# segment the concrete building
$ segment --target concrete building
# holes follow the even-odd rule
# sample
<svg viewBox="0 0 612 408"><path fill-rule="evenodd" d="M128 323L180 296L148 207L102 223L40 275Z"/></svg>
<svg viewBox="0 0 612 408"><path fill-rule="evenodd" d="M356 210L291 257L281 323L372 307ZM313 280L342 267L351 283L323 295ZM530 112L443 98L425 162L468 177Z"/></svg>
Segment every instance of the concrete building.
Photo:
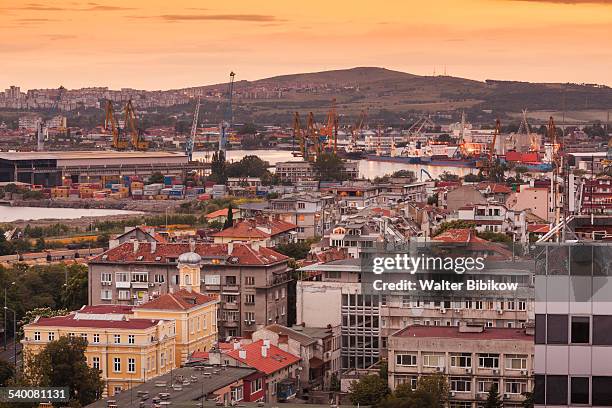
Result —
<svg viewBox="0 0 612 408"><path fill-rule="evenodd" d="M113 248L94 258L89 263L89 303L93 305L104 304L139 305L162 295L179 291L182 278L179 267L181 254L195 251L201 258L198 264L201 269L199 281L195 276L189 279L194 288L199 285L201 294L219 296L219 334L222 338L229 336L244 336L257 329L273 323L287 324L287 302L288 284L291 280L287 264L288 258L270 249L255 244L233 243L222 244L166 243L149 242L145 243L135 241L125 243Z"/></svg>
<svg viewBox="0 0 612 408"><path fill-rule="evenodd" d="M256 217L236 222L233 226L212 234L214 243L247 242L251 243L255 242L264 247L274 247L280 244L292 243L296 241L297 232L296 231L297 225L275 218Z"/></svg>
<svg viewBox="0 0 612 408"><path fill-rule="evenodd" d="M457 327L443 327L409 326L389 336L388 347L389 352L388 359L389 385L393 390L400 384L408 383L415 390L419 376L440 373L447 377L450 387L449 406L460 408L476 408L482 406L491 387L495 385L503 401L503 407L519 408L525 397L521 394L532 391L533 377L534 342L533 329L486 328L481 325L471 325L463 324Z"/></svg>
<svg viewBox="0 0 612 408"><path fill-rule="evenodd" d="M276 163L276 167L275 174L283 181L294 183L305 181L316 180L318 176L312 163L305 161L291 161L287 162L280 162ZM351 180L358 178L359 174L359 162L347 161L344 164L344 168L343 172L346 179Z"/></svg>
<svg viewBox="0 0 612 408"><path fill-rule="evenodd" d="M545 221L551 221L552 219L553 211L552 200L549 188L541 187L529 187L521 186L521 188L509 197L506 203L509 209L518 211L530 209L532 213Z"/></svg>
<svg viewBox="0 0 612 408"><path fill-rule="evenodd" d="M581 205L580 212L584 214L603 214L612 215L612 177L608 176L601 176L591 180L587 180L582 184Z"/></svg>
<svg viewBox="0 0 612 408"><path fill-rule="evenodd" d="M467 205L482 204L486 204L487 200L483 194L475 187L466 185L457 187L451 190L446 193L446 206L449 211L456 211L460 208Z"/></svg>
<svg viewBox="0 0 612 408"><path fill-rule="evenodd" d="M526 242L527 238L527 230L526 215L525 211L515 210L510 210L503 204L495 202L489 202L485 204L471 204L460 207L454 215L448 219L456 219L460 221L467 221L475 224L475 229L480 232L493 232L511 235L516 242Z"/></svg>

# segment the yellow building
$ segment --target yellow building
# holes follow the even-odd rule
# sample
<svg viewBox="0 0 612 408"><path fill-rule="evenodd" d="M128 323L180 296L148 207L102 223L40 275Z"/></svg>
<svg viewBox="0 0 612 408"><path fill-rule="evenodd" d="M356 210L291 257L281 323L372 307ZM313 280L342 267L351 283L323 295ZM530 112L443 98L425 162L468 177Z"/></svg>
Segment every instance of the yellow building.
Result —
<svg viewBox="0 0 612 408"><path fill-rule="evenodd" d="M139 306L119 305L107 305L87 306L66 316L47 318L39 318L24 327L24 337L22 341L25 353L37 353L49 342L64 336L81 336L88 341L86 356L89 365L101 370L101 377L106 383L106 394L112 395L167 372L184 364L194 351L208 351L217 339L217 319L218 297L199 293L201 256L193 252L181 254L178 261L179 277L179 291L165 294Z"/></svg>
<svg viewBox="0 0 612 408"><path fill-rule="evenodd" d="M24 353L38 353L46 344L63 336L86 338L88 346L85 354L89 365L100 370L102 379L106 382L105 395L111 395L168 372L174 367L176 330L175 321L169 320L134 318L126 313L126 307L108 305L88 307L65 316L47 318L39 317L33 322L24 326L24 336L23 342Z"/></svg>

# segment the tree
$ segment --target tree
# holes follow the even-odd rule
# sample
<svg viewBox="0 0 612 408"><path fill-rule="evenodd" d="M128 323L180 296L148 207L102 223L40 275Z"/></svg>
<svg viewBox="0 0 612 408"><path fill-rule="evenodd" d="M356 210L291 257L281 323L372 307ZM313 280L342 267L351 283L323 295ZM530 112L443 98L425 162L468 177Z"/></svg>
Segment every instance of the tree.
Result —
<svg viewBox="0 0 612 408"><path fill-rule="evenodd" d="M68 337L64 336L47 344L38 355L29 356L24 362L24 377L30 386L51 387L68 387L72 404L77 402L82 406L88 405L99 399L103 391L104 384L100 377L100 371L87 365L85 354L87 343L85 339L78 337Z"/></svg>
<svg viewBox="0 0 612 408"><path fill-rule="evenodd" d="M483 180L482 176L479 173L478 175L474 174L468 174L464 177L464 181L472 183L473 182L479 182Z"/></svg>
<svg viewBox="0 0 612 408"><path fill-rule="evenodd" d="M3 359L0 359L0 386L4 387L8 384L9 380L13 379L15 375L15 368L13 364Z"/></svg>
<svg viewBox="0 0 612 408"><path fill-rule="evenodd" d="M74 310L79 309L88 302L88 268L82 265L72 265L68 267L68 273L69 277L67 285L62 295L62 302L64 307L69 310Z"/></svg>
<svg viewBox="0 0 612 408"><path fill-rule="evenodd" d="M444 171L439 177L441 181L450 182L459 181L459 177L457 174L451 173L447 171Z"/></svg>
<svg viewBox="0 0 612 408"><path fill-rule="evenodd" d="M450 229L459 229L474 228L474 223L470 221L460 220L451 220L453 221L449 221L441 223L435 235L436 236Z"/></svg>
<svg viewBox="0 0 612 408"><path fill-rule="evenodd" d="M438 206L439 202L439 197L438 193L436 193L433 195L428 197L427 200L427 204L429 205L433 205Z"/></svg>
<svg viewBox="0 0 612 408"><path fill-rule="evenodd" d="M45 241L43 237L41 237L36 240L35 249L37 251L42 251L44 250L46 246Z"/></svg>
<svg viewBox="0 0 612 408"><path fill-rule="evenodd" d="M500 396L498 392L498 389L497 384L493 384L490 389L488 393L487 398L484 405L484 408L501 408L503 407L503 403L500 398Z"/></svg>
<svg viewBox="0 0 612 408"><path fill-rule="evenodd" d="M350 401L355 405L359 404L362 405L375 405L379 403L390 393L387 385L387 381L383 380L380 376L372 374L363 377L358 381L351 383L349 390Z"/></svg>
<svg viewBox="0 0 612 408"><path fill-rule="evenodd" d="M454 139L448 134L441 134L437 137L437 141L441 143L446 143L450 144L454 142Z"/></svg>
<svg viewBox="0 0 612 408"><path fill-rule="evenodd" d="M269 163L254 155L248 155L243 157L240 161L227 165L226 173L228 177L237 177L241 178L252 177L267 177L271 174L268 169Z"/></svg>
<svg viewBox="0 0 612 408"><path fill-rule="evenodd" d="M445 376L441 374L434 374L432 375L420 377L417 384L417 391L424 392L430 394L433 399L431 407L436 408L443 408L448 400L450 388L447 380Z"/></svg>
<svg viewBox="0 0 612 408"><path fill-rule="evenodd" d="M254 135L257 133L257 129L254 123L247 123L243 125L238 129L237 134L242 135Z"/></svg>
<svg viewBox="0 0 612 408"><path fill-rule="evenodd" d="M223 226L223 229L225 229L229 228L233 226L233 211L232 204L230 203L227 209L227 216L225 222Z"/></svg>
<svg viewBox="0 0 612 408"><path fill-rule="evenodd" d="M310 250L311 245L311 241L303 241L301 242L294 242L282 244L278 244L275 248L276 251L291 258L298 259L296 260L305 259Z"/></svg>
<svg viewBox="0 0 612 408"><path fill-rule="evenodd" d="M164 181L164 177L162 173L160 172L153 172L148 179L148 184L156 184L163 183Z"/></svg>
<svg viewBox="0 0 612 408"><path fill-rule="evenodd" d="M225 153L222 151L217 151L213 153L211 161L211 172L210 179L219 184L225 184L227 180L226 168L226 164Z"/></svg>
<svg viewBox="0 0 612 408"><path fill-rule="evenodd" d="M526 398L522 401L521 406L524 408L534 408L535 402L535 397L533 392L525 392L521 394Z"/></svg>
<svg viewBox="0 0 612 408"><path fill-rule="evenodd" d="M344 164L341 158L332 153L321 153L313 164L315 172L317 173L319 180L332 181L342 181L346 179Z"/></svg>
<svg viewBox="0 0 612 408"><path fill-rule="evenodd" d="M27 324L31 323L38 317L48 317L65 316L71 312L67 309L53 309L49 307L39 307L27 311L19 321L18 325L20 328Z"/></svg>

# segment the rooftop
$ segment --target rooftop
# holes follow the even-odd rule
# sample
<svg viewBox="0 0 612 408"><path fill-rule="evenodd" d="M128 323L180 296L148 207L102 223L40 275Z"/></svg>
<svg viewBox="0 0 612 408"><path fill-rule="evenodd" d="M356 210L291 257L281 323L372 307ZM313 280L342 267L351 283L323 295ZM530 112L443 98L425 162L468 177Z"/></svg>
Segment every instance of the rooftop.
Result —
<svg viewBox="0 0 612 408"><path fill-rule="evenodd" d="M40 317L28 325L34 327L56 327L79 328L97 328L104 329L127 330L141 330L153 327L159 324L161 320L153 319L133 319L121 320L111 319L107 320L97 319L87 319L79 318L74 312L68 315L55 317Z"/></svg>
<svg viewBox="0 0 612 408"><path fill-rule="evenodd" d="M228 208L224 208L216 211L214 211L206 215L206 219L211 219L219 217L227 217L228 213ZM239 213L239 209L232 209L232 213L235 214Z"/></svg>
<svg viewBox="0 0 612 408"><path fill-rule="evenodd" d="M240 362L267 374L271 374L277 371L292 365L300 361L300 358L281 349L273 345L267 346L267 355L262 357L262 348L264 345L263 339L245 346L243 346L239 349L228 352L227 355ZM240 358L240 351L246 351L246 358Z"/></svg>
<svg viewBox="0 0 612 408"><path fill-rule="evenodd" d="M89 158L104 159L129 158L170 158L185 157L185 153L179 152L151 151L122 151L100 150L98 151L64 151L42 152L0 152L0 159L12 161L23 160L41 160L72 159L85 159Z"/></svg>
<svg viewBox="0 0 612 408"><path fill-rule="evenodd" d="M464 243L485 242L489 242L478 237L475 231L469 228L464 228L460 229L458 228L456 229L449 229L438 235L432 238L433 241L438 241L450 243Z"/></svg>
<svg viewBox="0 0 612 408"><path fill-rule="evenodd" d="M316 342L316 340L312 338L308 335L278 324L271 324L273 325L266 326L265 329L273 332L281 336L285 336L298 342L302 345L307 346L312 344Z"/></svg>
<svg viewBox="0 0 612 408"><path fill-rule="evenodd" d="M240 221L239 221L234 225L221 231L211 234L214 237L220 237L243 238L247 239L260 238L265 239L295 229L297 225L281 220L271 219L261 219L256 218Z"/></svg>
<svg viewBox="0 0 612 408"><path fill-rule="evenodd" d="M90 264L101 263L166 263L175 262L181 254L191 251L190 243L156 243L153 249L151 243L138 243L126 242L118 246L110 249L90 260ZM288 260L288 257L268 248L262 247L255 248L248 244L241 243L223 244L197 243L193 251L202 257L204 261L211 258L223 259L232 265L241 266L261 266L274 264Z"/></svg>
<svg viewBox="0 0 612 408"><path fill-rule="evenodd" d="M455 326L422 326L416 325L404 328L393 334L392 337L438 338L451 338L462 339L485 340L517 340L533 342L535 336L526 334L525 329L509 328L490 328L492 327L483 328L482 331L460 331L459 327Z"/></svg>
<svg viewBox="0 0 612 408"><path fill-rule="evenodd" d="M206 304L213 302L217 302L218 298L216 296L206 295L195 292L190 292L185 289L182 289L174 293L167 293L136 307L136 309L143 309L150 310L148 309L163 310L187 310Z"/></svg>
<svg viewBox="0 0 612 408"><path fill-rule="evenodd" d="M236 382L255 373L255 369L239 367L228 367L222 368L207 366L202 366L202 368L186 367L175 369L170 373L151 379L143 384L137 386L130 390L108 398L100 400L86 407L93 408L106 408L109 400L114 400L117 407L138 406L139 399L138 392L146 392L149 396L148 403L161 392L170 393L172 405L184 403L188 406L195 406L202 397L206 397L218 390ZM171 388L172 380L175 380L181 376L186 379L197 378L196 382L190 380L191 384L182 386L182 391L176 391ZM166 386L157 386L165 382ZM210 401L210 407L216 404Z"/></svg>

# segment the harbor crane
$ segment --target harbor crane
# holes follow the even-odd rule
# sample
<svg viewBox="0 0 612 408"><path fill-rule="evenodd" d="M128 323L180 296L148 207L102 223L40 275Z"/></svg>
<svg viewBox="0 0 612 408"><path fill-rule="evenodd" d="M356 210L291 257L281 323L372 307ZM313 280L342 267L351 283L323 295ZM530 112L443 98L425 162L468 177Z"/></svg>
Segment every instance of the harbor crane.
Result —
<svg viewBox="0 0 612 408"><path fill-rule="evenodd" d="M363 129L366 125L367 117L367 110L362 110L359 119L354 127L352 125L350 129L351 133L351 143L349 147L351 152L356 152L359 150L358 145L358 139L362 137Z"/></svg>
<svg viewBox="0 0 612 408"><path fill-rule="evenodd" d="M230 79L228 85L228 97L227 104L223 119L219 127L219 145L218 150L221 152L225 152L227 145L229 131L232 124L233 116L233 110L232 101L233 95L235 74L232 70L230 73Z"/></svg>
<svg viewBox="0 0 612 408"><path fill-rule="evenodd" d="M191 131L191 132L185 143L185 152L188 157L188 161L191 162L193 157L193 153L195 141L197 130L198 121L201 102L200 97L198 97L196 104Z"/></svg>
<svg viewBox="0 0 612 408"><path fill-rule="evenodd" d="M122 138L122 132L118 125L115 115L113 105L111 101L107 100L105 111L104 131L111 131L112 135L112 142L113 148L119 150L123 150L127 149L128 145L128 141Z"/></svg>
<svg viewBox="0 0 612 408"><path fill-rule="evenodd" d="M497 118L492 140L490 144L489 143L487 154L482 159L482 161L477 162L477 167L479 167L481 173L485 178L489 179L492 175L496 160L495 149L497 138L500 137L501 131L501 121Z"/></svg>
<svg viewBox="0 0 612 408"><path fill-rule="evenodd" d="M302 157L306 160L308 160L307 141L305 140L305 136L302 131L301 120L299 113L295 111L293 119L293 146L294 144L293 153L293 157ZM296 138L299 143L299 151L295 151L295 144Z"/></svg>
<svg viewBox="0 0 612 408"><path fill-rule="evenodd" d="M125 107L125 126L129 131L131 138L131 145L134 150L139 150L143 151L149 149L149 143L144 140L144 136L142 130L138 127L137 122L136 114L131 100L128 100Z"/></svg>

